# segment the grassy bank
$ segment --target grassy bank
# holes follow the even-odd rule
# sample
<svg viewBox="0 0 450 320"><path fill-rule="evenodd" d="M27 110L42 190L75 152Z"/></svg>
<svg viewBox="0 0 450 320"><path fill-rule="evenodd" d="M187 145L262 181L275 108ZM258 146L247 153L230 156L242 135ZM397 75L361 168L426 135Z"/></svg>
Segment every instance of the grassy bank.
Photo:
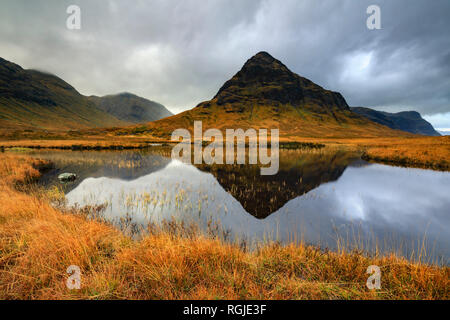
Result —
<svg viewBox="0 0 450 320"><path fill-rule="evenodd" d="M0 148L4 149L13 148L45 149L74 150L74 151L83 150L120 150L143 149L147 148L153 144L164 143L164 142L145 139L132 139L134 138L127 139L121 138L123 139L87 139L65 140L24 140L0 141Z"/></svg>
<svg viewBox="0 0 450 320"><path fill-rule="evenodd" d="M301 137L280 140L280 149L318 149L328 146L336 146L348 148L351 152L358 151L364 160L399 166L425 168L446 171L450 171L450 136L442 137L431 137L415 136L413 137L367 138L350 138L332 139ZM137 136L117 137L96 135L75 138L67 135L67 139L22 139L18 140L0 139L0 151L10 148L24 148L39 149L43 148L67 150L113 150L144 149L156 143L168 143L169 141L148 137Z"/></svg>
<svg viewBox="0 0 450 320"><path fill-rule="evenodd" d="M237 246L225 244L216 239L207 238L198 233L181 236L171 232L154 232L140 240L133 240L107 224L86 219L85 215L61 211L51 206L48 192L38 191L30 185L39 175L39 169L47 167L48 163L20 155L0 154L0 298L5 299L448 299L450 268L412 263L392 255L381 257L368 257L358 252L326 252L310 246L298 245L285 246L269 245L254 252L244 251ZM67 277L66 270L69 265L78 265L82 272L82 290L68 290L65 284ZM371 291L366 288L367 268L370 264L380 266L382 274L381 290Z"/></svg>
<svg viewBox="0 0 450 320"><path fill-rule="evenodd" d="M365 151L362 156L365 160L384 163L401 166L409 167L426 168L435 170L450 171L450 137L446 137L427 137L412 139L404 139L392 140L385 142L372 143L366 146Z"/></svg>
<svg viewBox="0 0 450 320"><path fill-rule="evenodd" d="M358 151L364 160L397 166L430 169L444 171L450 171L450 136L434 137L414 136L416 137L378 138L359 138L337 139L311 139L305 138L304 141L329 145L337 145L348 148L349 150Z"/></svg>

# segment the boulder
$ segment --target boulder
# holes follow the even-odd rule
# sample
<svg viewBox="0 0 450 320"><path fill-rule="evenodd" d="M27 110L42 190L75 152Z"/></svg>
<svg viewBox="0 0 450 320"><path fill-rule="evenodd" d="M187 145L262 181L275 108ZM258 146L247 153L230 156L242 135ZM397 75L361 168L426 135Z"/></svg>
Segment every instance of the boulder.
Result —
<svg viewBox="0 0 450 320"><path fill-rule="evenodd" d="M58 176L58 179L62 182L71 182L76 180L77 179L77 175L73 173L63 173Z"/></svg>

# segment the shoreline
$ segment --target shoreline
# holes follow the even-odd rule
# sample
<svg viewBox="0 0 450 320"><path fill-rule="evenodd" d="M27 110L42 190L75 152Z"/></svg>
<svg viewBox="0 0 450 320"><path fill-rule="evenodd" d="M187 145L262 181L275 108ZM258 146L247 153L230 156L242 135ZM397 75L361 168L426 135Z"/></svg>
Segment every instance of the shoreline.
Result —
<svg viewBox="0 0 450 320"><path fill-rule="evenodd" d="M374 163L385 164L402 167L427 169L450 172L450 136L446 137L426 137L404 138L363 138L329 139L304 137L293 140L280 140L280 150L291 150L322 149L329 146L338 146L360 154L362 159ZM52 140L16 140L0 141L0 153L10 148L17 148L61 150L84 151L118 150L143 150L158 147L174 146L177 142L162 140L154 140L143 137L135 137L116 139L111 139L92 137L88 139Z"/></svg>

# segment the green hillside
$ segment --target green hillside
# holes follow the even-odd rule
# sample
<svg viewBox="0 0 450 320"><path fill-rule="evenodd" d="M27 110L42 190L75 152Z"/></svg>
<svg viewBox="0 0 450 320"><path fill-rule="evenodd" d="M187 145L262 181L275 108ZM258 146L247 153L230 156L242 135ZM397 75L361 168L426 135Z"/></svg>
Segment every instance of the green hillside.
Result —
<svg viewBox="0 0 450 320"><path fill-rule="evenodd" d="M94 104L63 80L53 75L33 70L25 70L18 65L0 58L0 129L51 129L64 130L100 127L123 126L129 124L97 108Z"/></svg>

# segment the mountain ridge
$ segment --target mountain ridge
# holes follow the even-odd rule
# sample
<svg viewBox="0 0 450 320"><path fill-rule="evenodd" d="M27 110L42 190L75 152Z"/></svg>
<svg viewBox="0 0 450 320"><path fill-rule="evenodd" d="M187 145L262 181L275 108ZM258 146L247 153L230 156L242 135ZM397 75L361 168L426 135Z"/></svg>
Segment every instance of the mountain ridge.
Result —
<svg viewBox="0 0 450 320"><path fill-rule="evenodd" d="M128 125L129 123L120 120L111 115L104 112L97 108L82 95L72 86L62 79L50 73L36 70L27 70L16 64L0 57L0 126L4 128L25 129L29 128L50 129L61 129L66 130L84 128Z"/></svg>
<svg viewBox="0 0 450 320"><path fill-rule="evenodd" d="M440 136L441 134L435 130L431 124L424 119L422 117L420 113L416 111L407 111L392 113L382 111L378 111L370 108L364 107L352 107L351 110L361 115L366 117L372 121L376 122L389 127L393 129L401 130L407 132L415 134L419 134L431 136Z"/></svg>
<svg viewBox="0 0 450 320"><path fill-rule="evenodd" d="M101 97L92 96L88 97L81 94L70 84L57 76L49 72L31 69L24 69L19 65L4 59L0 57L0 129L17 129L60 130L64 131L97 128L129 126L138 123L157 120L172 115L163 105L130 93L123 93Z"/></svg>
<svg viewBox="0 0 450 320"><path fill-rule="evenodd" d="M118 119L133 123L141 123L153 121L168 117L173 115L166 107L161 104L154 101L143 98L128 92L123 92L121 93L108 95L100 97L96 96L89 96L88 99L96 104L97 107L102 110L117 117Z"/></svg>

